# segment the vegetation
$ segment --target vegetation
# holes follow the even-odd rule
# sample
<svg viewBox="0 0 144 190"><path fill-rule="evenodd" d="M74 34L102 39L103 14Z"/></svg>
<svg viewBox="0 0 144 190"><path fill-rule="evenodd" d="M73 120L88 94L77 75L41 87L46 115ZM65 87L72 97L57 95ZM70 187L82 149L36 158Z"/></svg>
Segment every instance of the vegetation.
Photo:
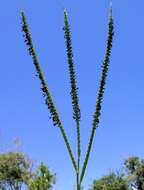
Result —
<svg viewBox="0 0 144 190"><path fill-rule="evenodd" d="M21 190L23 185L26 185L32 174L31 171L31 162L21 153L10 152L8 153L4 153L0 155L0 189L5 190Z"/></svg>
<svg viewBox="0 0 144 190"><path fill-rule="evenodd" d="M92 190L128 190L129 188L128 183L126 179L122 174L116 174L118 173L111 172L111 173L103 177L99 180L94 180L93 185L91 189Z"/></svg>
<svg viewBox="0 0 144 190"><path fill-rule="evenodd" d="M29 190L51 190L52 186L55 182L55 175L51 173L47 167L42 163L40 164L39 168L35 171L32 170L32 163L24 154L17 152L10 152L6 153L0 154L0 190L20 190L24 189Z"/></svg>
<svg viewBox="0 0 144 190"><path fill-rule="evenodd" d="M77 190L80 190L82 186L83 179L85 174L91 150L94 137L95 131L98 126L101 113L101 109L103 100L104 93L108 70L110 59L112 44L114 32L113 31L112 5L110 8L109 19L108 36L106 50L102 67L102 71L100 83L98 93L95 110L93 117L92 129L91 132L86 153L84 161L82 164L82 167L80 167L81 155L81 144L80 125L81 115L79 103L78 92L76 77L74 66L71 35L70 28L68 19L68 15L66 10L64 10L64 34L66 45L66 50L67 54L68 64L70 79L71 90L70 92L72 101L73 113L73 117L76 123L77 141L77 158L74 157L73 152L69 143L69 141L62 124L58 113L56 107L54 103L49 89L47 85L38 60L33 44L32 39L26 19L24 12L21 12L22 20L22 30L24 33L25 41L28 48L29 53L33 59L33 63L36 69L37 75L40 80L41 84L41 88L43 95L45 99L45 103L47 106L49 110L50 114L50 118L52 119L53 125L58 127L59 128L63 138L75 171L76 177Z"/></svg>
<svg viewBox="0 0 144 190"><path fill-rule="evenodd" d="M31 161L23 154L19 152L10 152L6 153L0 154L0 190L51 190L56 181L56 175L51 172L50 171L44 163L41 163L37 169L33 171L32 165L32 161ZM94 180L90 190L144 190L144 160L140 159L137 157L130 157L124 162L123 169L121 172L111 172L107 175L104 176L100 179Z"/></svg>
<svg viewBox="0 0 144 190"><path fill-rule="evenodd" d="M137 157L129 157L124 163L124 171L120 173L112 172L98 180L94 180L92 185L91 190L144 190L144 160L141 160Z"/></svg>
<svg viewBox="0 0 144 190"><path fill-rule="evenodd" d="M46 166L42 163L41 163L39 167L33 176L29 181L28 186L28 190L51 190L52 186L55 182L55 175L51 174L51 173Z"/></svg>
<svg viewBox="0 0 144 190"><path fill-rule="evenodd" d="M144 162L143 158L141 161L138 157L131 157L125 161L125 165L128 177L128 182L129 180L130 185L133 189L142 190L144 190Z"/></svg>

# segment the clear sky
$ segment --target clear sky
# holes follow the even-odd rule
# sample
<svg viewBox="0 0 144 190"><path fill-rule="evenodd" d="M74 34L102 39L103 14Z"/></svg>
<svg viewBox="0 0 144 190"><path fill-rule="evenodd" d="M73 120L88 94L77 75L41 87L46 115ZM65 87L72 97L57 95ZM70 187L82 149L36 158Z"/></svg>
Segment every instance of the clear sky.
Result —
<svg viewBox="0 0 144 190"><path fill-rule="evenodd" d="M25 11L33 39L34 44L42 69L44 73L61 118L73 149L76 154L75 133L75 125L72 119L72 109L70 95L70 88L63 30L63 8L66 7L68 11L72 34L72 39L74 54L75 66L79 90L79 94L82 116L81 128L82 136L82 154L83 158L86 149L93 115L100 76L100 71L106 44L109 1L105 0L74 1L70 0L12 0L1 1L0 12L0 53L1 62L0 87L0 149L3 150L11 149L13 140L18 137L22 142L21 150L27 154L38 164L40 161L44 161L52 171L56 172L57 176L57 182L53 189L58 190L74 189L75 181L74 171L62 138L59 129L53 126L49 118L49 114L40 91L40 85L39 81L35 76L35 70L31 58L28 54L22 35L21 28L20 9ZM115 25L115 35L109 72L104 99L100 125L96 133L87 172L84 180L85 190L89 188L93 179L98 178L105 174L111 169L118 169L124 160L129 156L136 155L144 159L144 143L143 139L144 131L144 68L144 27L143 23L144 13L143 9L144 5L144 0L135 1L127 0L113 0L113 14Z"/></svg>

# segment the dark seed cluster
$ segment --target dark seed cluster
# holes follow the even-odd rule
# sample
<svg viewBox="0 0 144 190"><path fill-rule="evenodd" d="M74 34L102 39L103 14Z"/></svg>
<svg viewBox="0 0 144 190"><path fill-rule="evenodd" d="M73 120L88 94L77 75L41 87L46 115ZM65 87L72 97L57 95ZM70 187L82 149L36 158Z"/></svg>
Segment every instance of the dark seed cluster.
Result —
<svg viewBox="0 0 144 190"><path fill-rule="evenodd" d="M91 149L91 147L93 142L95 131L98 126L99 122L99 118L101 114L101 107L103 99L103 98L105 87L107 76L109 64L111 52L112 45L114 33L113 19L112 16L112 8L111 6L110 13L109 22L109 26L107 42L106 54L105 55L102 67L102 74L99 89L97 99L96 106L96 110L93 117L93 122L92 129L91 133L87 150L81 173L80 180L82 182L84 176L88 161Z"/></svg>
<svg viewBox="0 0 144 190"><path fill-rule="evenodd" d="M65 10L64 17L65 15L64 19L65 23L64 29L65 35L64 35L66 42L66 48L68 60L69 68L70 78L71 86L71 90L70 94L72 98L73 112L74 110L73 117L76 121L77 122L79 122L81 117L80 108L79 109L78 98L78 88L76 86L76 80L74 68L73 57L72 47L71 38L70 29L69 27L67 15L66 11Z"/></svg>
<svg viewBox="0 0 144 190"><path fill-rule="evenodd" d="M54 127L55 125L59 126L60 122L59 118L54 105L49 91L45 81L44 77L40 68L38 60L35 52L33 46L32 40L28 27L24 13L23 12L21 13L22 17L22 30L24 33L25 42L28 47L29 54L32 56L33 62L35 66L37 74L35 75L39 78L41 82L41 86L42 86L41 88L43 95L44 96L46 105L47 105L50 112L50 118L52 119Z"/></svg>
<svg viewBox="0 0 144 190"><path fill-rule="evenodd" d="M64 140L75 170L77 175L77 179L78 187L80 187L85 173L88 162L91 149L94 137L95 131L98 126L101 113L101 107L102 105L105 88L108 71L110 58L113 39L114 34L114 30L112 14L112 7L111 5L109 20L109 25L107 42L106 51L102 67L102 73L99 87L95 110L93 117L93 119L92 128L88 145L86 153L81 172L81 175L79 170L80 162L80 156L81 152L80 143L80 124L81 114L79 105L78 92L77 84L76 79L74 67L72 45L70 27L69 28L68 18L66 10L64 12L64 34L66 45L66 50L68 59L68 63L70 79L71 89L70 93L72 101L73 111L73 117L76 122L77 142L77 147L78 159L77 164L74 157L64 129L62 125L57 111L55 105L53 101L47 85L40 67L33 45L31 36L28 27L24 13L25 12L21 12L22 20L22 30L24 33L25 42L28 48L28 51L33 60L33 63L36 69L36 76L40 79L41 85L41 90L47 106L50 112L50 119L52 119L53 125L59 127Z"/></svg>
<svg viewBox="0 0 144 190"><path fill-rule="evenodd" d="M105 87L106 81L108 70L110 58L111 52L112 44L114 33L113 29L114 29L113 25L113 21L112 14L110 14L109 23L109 28L107 44L106 54L104 60L102 68L102 74L99 90L97 100L96 106L96 110L94 114L93 125L94 127L98 127L99 119L101 112L100 114L101 109L101 105L103 100L103 98Z"/></svg>
<svg viewBox="0 0 144 190"><path fill-rule="evenodd" d="M25 42L28 47L29 54L32 56L33 62L36 69L37 74L35 75L40 79L41 83L41 88L43 95L45 99L45 102L50 112L50 119L52 119L53 123L54 126L58 126L59 127L64 140L73 165L75 170L77 171L77 166L69 143L64 129L62 125L58 114L56 110L56 108L54 104L51 96L47 85L46 83L40 67L36 54L34 50L32 40L28 27L26 20L26 18L24 14L24 12L21 13L22 19L22 30L24 33Z"/></svg>
<svg viewBox="0 0 144 190"><path fill-rule="evenodd" d="M64 12L64 36L66 44L66 48L68 61L69 71L71 87L71 91L70 93L72 101L73 111L73 118L76 122L76 128L77 138L77 142L78 162L78 170L79 172L79 167L81 151L80 144L80 122L81 114L79 105L78 94L78 88L77 88L75 72L74 68L73 55L72 46L71 37L70 26L69 28L68 18L66 10Z"/></svg>

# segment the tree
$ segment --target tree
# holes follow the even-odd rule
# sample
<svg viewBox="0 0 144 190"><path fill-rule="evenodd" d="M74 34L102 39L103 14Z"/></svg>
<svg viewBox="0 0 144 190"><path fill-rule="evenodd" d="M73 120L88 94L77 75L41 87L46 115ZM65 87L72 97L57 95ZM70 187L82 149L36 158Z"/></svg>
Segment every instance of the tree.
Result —
<svg viewBox="0 0 144 190"><path fill-rule="evenodd" d="M91 190L144 190L144 160L139 158L140 157L129 157L129 158L125 160L123 170L124 168L124 171L120 173L111 172L111 173L105 176L100 179L96 180L94 180L92 185Z"/></svg>
<svg viewBox="0 0 144 190"><path fill-rule="evenodd" d="M6 153L0 154L0 190L19 190L23 189L32 190L51 190L52 186L55 182L56 178L54 174L52 174L44 163L41 163L37 170L35 171L33 171L32 166L32 162L23 154L19 152L10 152Z"/></svg>
<svg viewBox="0 0 144 190"><path fill-rule="evenodd" d="M56 175L52 174L51 173L47 167L42 163L41 163L38 169L34 175L33 178L30 179L28 185L28 190L49 190L51 189L53 184L55 184L55 176Z"/></svg>
<svg viewBox="0 0 144 190"><path fill-rule="evenodd" d="M24 154L16 152L10 152L6 153L0 154L0 189L5 190L21 190L23 185L26 185L27 183L27 182L31 176L31 163L26 157Z"/></svg>
<svg viewBox="0 0 144 190"><path fill-rule="evenodd" d="M123 174L122 174L111 172L111 173L105 176L98 180L94 180L93 184L91 188L91 190L129 190L129 187L127 179L125 178Z"/></svg>
<svg viewBox="0 0 144 190"><path fill-rule="evenodd" d="M128 179L130 184L132 188L139 190L144 190L144 162L143 158L141 161L138 157L131 157L127 159L124 164L126 168L128 176Z"/></svg>
<svg viewBox="0 0 144 190"><path fill-rule="evenodd" d="M106 47L106 51L102 67L102 71L100 83L98 93L95 109L93 116L93 119L91 132L86 152L84 161L81 168L80 169L81 153L81 140L80 127L81 115L79 103L78 92L76 77L74 66L72 46L71 35L68 17L67 11L65 9L64 12L64 36L66 44L66 48L68 64L70 79L71 90L70 93L72 101L73 113L73 120L74 118L76 124L77 142L77 158L75 158L65 131L55 105L52 98L49 88L46 82L39 63L33 44L32 39L26 19L24 12L21 12L22 20L22 31L24 32L24 36L26 44L28 47L28 51L32 58L37 74L38 78L40 79L42 92L45 99L45 103L49 110L50 114L50 118L52 119L53 125L58 127L59 128L63 138L71 160L75 172L76 178L77 190L80 190L82 185L83 180L86 170L92 146L95 133L96 130L99 124L99 119L101 114L101 110L103 99L105 88L109 65L112 45L114 32L113 33L114 26L113 28L112 6L110 6L108 33L107 43Z"/></svg>

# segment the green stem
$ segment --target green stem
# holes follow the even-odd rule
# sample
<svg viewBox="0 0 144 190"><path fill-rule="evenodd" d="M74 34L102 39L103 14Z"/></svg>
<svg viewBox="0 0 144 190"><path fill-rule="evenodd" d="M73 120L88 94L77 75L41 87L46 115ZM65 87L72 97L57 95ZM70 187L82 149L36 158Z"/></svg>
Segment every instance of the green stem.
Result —
<svg viewBox="0 0 144 190"><path fill-rule="evenodd" d="M64 14L64 34L66 45L67 54L68 62L69 71L71 87L71 94L73 110L73 117L76 123L77 142L77 171L76 175L77 181L77 186L79 186L79 177L80 159L81 152L80 137L80 119L81 115L79 105L78 98L78 94L77 90L78 90L76 83L76 79L74 67L73 54L72 48L71 35L68 19L67 11L65 9Z"/></svg>
<svg viewBox="0 0 144 190"><path fill-rule="evenodd" d="M113 38L114 33L113 30L113 24L112 11L112 7L110 7L109 25L108 37L107 42L106 53L105 55L103 64L102 69L102 74L99 89L96 105L96 109L94 114L92 128L91 132L88 146L85 158L83 165L81 174L80 179L80 185L82 182L83 178L85 174L85 173L89 158L92 145L96 128L98 127L99 122L99 118L101 114L101 106L103 99L103 98L105 87L107 77L108 69L110 58L111 51Z"/></svg>
<svg viewBox="0 0 144 190"><path fill-rule="evenodd" d="M77 162L77 170L78 168L77 175L77 189L79 189L79 184L80 170L80 155L81 157L80 150L80 130L79 123L77 123L77 157L78 155Z"/></svg>
<svg viewBox="0 0 144 190"><path fill-rule="evenodd" d="M80 183L79 184L78 174L77 176L77 190L81 190Z"/></svg>
<svg viewBox="0 0 144 190"><path fill-rule="evenodd" d="M46 97L45 102L48 107L49 110L51 115L51 120L52 118L54 126L56 125L58 126L60 130L66 146L70 157L74 168L77 173L77 167L76 162L74 157L67 137L64 129L62 125L57 111L56 110L55 104L54 104L50 93L47 85L43 74L41 70L40 65L35 52L33 45L31 36L29 30L25 15L24 16L24 12L21 12L22 20L22 29L25 35L25 41L28 46L28 50L31 56L32 56L33 62L37 72L37 74L41 82L41 89L43 93L44 97Z"/></svg>

